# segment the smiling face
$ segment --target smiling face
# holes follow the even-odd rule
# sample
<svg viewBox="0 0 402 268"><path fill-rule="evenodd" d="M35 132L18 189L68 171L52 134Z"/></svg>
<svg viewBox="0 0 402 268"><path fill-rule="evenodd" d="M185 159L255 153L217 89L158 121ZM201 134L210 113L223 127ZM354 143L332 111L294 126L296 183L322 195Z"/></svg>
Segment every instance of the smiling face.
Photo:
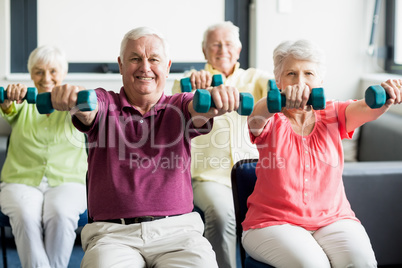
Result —
<svg viewBox="0 0 402 268"><path fill-rule="evenodd" d="M234 38L230 31L224 28L217 28L209 33L207 37L207 42L206 46L203 50L204 56L208 63L212 65L213 68L221 72L226 76L231 75L238 60L240 56L241 47L238 47L233 39Z"/></svg>
<svg viewBox="0 0 402 268"><path fill-rule="evenodd" d="M277 79L278 88L282 89L290 85L301 84L305 84L309 86L310 90L317 87L321 87L323 82L319 76L317 70L317 64L313 62L305 60L300 60L296 59L292 56L288 56L283 63L283 68L279 79Z"/></svg>
<svg viewBox="0 0 402 268"><path fill-rule="evenodd" d="M162 42L158 37L151 35L140 38L136 40L128 40L128 41L123 54L123 58L118 58L119 67L123 80L124 90L128 96L143 96L147 95L156 97L157 99L162 94L170 68L171 62L167 59Z"/></svg>
<svg viewBox="0 0 402 268"><path fill-rule="evenodd" d="M60 85L67 74L64 72L59 64L50 62L51 63L43 63L39 62L35 64L31 71L31 77L39 93L47 92L51 92L54 87Z"/></svg>

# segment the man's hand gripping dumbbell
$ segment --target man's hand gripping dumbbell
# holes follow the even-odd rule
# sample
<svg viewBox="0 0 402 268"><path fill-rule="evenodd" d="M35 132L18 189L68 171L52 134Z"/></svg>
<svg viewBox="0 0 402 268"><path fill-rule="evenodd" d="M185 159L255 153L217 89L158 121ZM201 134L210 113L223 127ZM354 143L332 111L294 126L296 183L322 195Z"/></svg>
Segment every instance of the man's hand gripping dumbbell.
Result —
<svg viewBox="0 0 402 268"><path fill-rule="evenodd" d="M195 93L194 92L193 104L195 111L199 113L206 113L212 108L216 108L215 102L213 97L210 92L206 89L197 89ZM241 115L250 115L253 110L254 102L253 96L249 93L239 93L239 105L237 109L234 109ZM182 92L191 92L193 87L190 78L183 78L181 81ZM221 74L217 74L212 77L211 87L215 87L219 86L223 84L223 78Z"/></svg>

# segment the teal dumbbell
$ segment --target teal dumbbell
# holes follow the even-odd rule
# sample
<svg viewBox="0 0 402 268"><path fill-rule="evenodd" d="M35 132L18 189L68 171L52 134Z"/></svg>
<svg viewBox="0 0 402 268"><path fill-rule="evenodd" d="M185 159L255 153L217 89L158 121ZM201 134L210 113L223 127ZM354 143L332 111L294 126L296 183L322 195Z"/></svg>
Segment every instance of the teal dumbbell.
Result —
<svg viewBox="0 0 402 268"><path fill-rule="evenodd" d="M374 85L366 89L365 94L365 101L368 106L373 109L376 109L382 107L390 97L389 95L382 86L378 85Z"/></svg>
<svg viewBox="0 0 402 268"><path fill-rule="evenodd" d="M183 78L180 80L181 92L190 92L192 91L192 87L190 79L190 77L185 77L187 78ZM211 86L214 87L223 84L223 76L220 74L215 74L214 76L213 74Z"/></svg>
<svg viewBox="0 0 402 268"><path fill-rule="evenodd" d="M276 113L281 111L282 107L286 107L286 96L280 93L279 89L274 85L272 85L276 82L270 80L269 83L270 89L267 96L267 103L268 109L270 113ZM321 110L325 108L326 106L325 97L323 88L313 88L308 101L306 105L312 105L315 110Z"/></svg>
<svg viewBox="0 0 402 268"><path fill-rule="evenodd" d="M204 113L208 112L211 107L216 107L213 101L209 91L204 89L197 89L195 93L194 94L193 103L195 111L199 113ZM240 99L240 106L237 111L238 114L243 115L249 115L252 113L254 105L254 100L253 96L249 93L240 93L239 97ZM217 86L219 85L214 85Z"/></svg>
<svg viewBox="0 0 402 268"><path fill-rule="evenodd" d="M27 100L28 103L33 104L31 103L36 103L36 101L38 93L36 88L32 87L28 87L27 90L27 92L23 100ZM7 91L2 87L0 87L0 103L3 103L4 101L4 100L8 99L7 95Z"/></svg>
<svg viewBox="0 0 402 268"><path fill-rule="evenodd" d="M79 110L82 111L91 111L95 109L97 104L97 99L96 92L93 90L82 90L84 91L79 91L77 97L77 105ZM51 100L51 94L50 92L46 92L44 93L38 94L36 102L38 112L41 114L49 114L53 112L54 110Z"/></svg>

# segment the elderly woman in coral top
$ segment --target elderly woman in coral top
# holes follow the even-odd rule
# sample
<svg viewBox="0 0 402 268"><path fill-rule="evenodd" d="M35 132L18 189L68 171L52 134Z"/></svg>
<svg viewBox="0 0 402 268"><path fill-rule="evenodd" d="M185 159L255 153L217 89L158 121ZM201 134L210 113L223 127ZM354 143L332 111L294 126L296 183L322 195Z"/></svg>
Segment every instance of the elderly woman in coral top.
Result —
<svg viewBox="0 0 402 268"><path fill-rule="evenodd" d="M376 119L388 110L391 105L401 103L401 80L389 80L381 84L391 97L380 109L370 109L363 100L351 101L327 101L325 110L315 110L307 103L311 89L322 86L324 72L322 51L309 41L300 40L295 42L283 42L274 50L274 72L277 86L286 97L286 105L279 113L273 114L268 112L266 98L261 99L248 119L251 139L257 146L260 156L256 171L257 179L255 190L248 200L248 211L244 222L242 242L247 253L257 260L278 267L377 267L376 259L368 236L363 226L355 216L346 197L342 180L343 162L343 153L341 140L351 138L355 129L365 123Z"/></svg>

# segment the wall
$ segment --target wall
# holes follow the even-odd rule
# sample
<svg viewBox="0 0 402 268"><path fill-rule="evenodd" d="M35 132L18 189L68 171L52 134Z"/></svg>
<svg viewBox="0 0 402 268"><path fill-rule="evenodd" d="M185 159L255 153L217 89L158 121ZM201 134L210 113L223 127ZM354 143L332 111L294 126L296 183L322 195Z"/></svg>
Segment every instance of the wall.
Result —
<svg viewBox="0 0 402 268"><path fill-rule="evenodd" d="M382 73L382 59L373 58L368 56L367 51L371 28L371 23L375 0L254 0L251 7L250 52L250 65L272 73L272 51L282 41L290 39L307 38L316 42L325 50L327 57L327 75L324 81L327 99L345 100L352 98L361 98L363 94L362 86L366 86L367 81L379 83L378 76L373 80L368 79L372 73ZM11 83L22 82L32 86L28 75L8 75L9 49L9 0L0 0L0 85L6 85ZM94 88L100 85L108 89L118 90L121 85L121 77L117 74L95 75L79 74L69 75L64 82L74 84L79 84L89 88ZM377 38L377 43L380 48L383 44L384 32L384 0L383 4ZM9 126L0 118L0 133L9 133ZM172 74L169 79L167 89L168 94L173 80L181 76L180 74ZM382 75L380 79L387 79L388 75ZM280 10L280 5L285 8Z"/></svg>
<svg viewBox="0 0 402 268"><path fill-rule="evenodd" d="M327 99L345 100L351 98L361 97L358 90L361 76L366 73L370 73L378 71L377 63L366 53L369 41L375 0L266 0L254 0L251 10L252 18L252 23L255 27L255 31L251 31L252 53L251 65L272 72L273 68L272 52L279 43L286 40L309 39L315 42L325 51L327 58L327 74L324 81ZM283 13L279 10L280 4L284 5ZM383 37L383 31L379 31L379 38ZM380 26L381 30L384 26L382 22ZM381 10L385 10L384 5Z"/></svg>

